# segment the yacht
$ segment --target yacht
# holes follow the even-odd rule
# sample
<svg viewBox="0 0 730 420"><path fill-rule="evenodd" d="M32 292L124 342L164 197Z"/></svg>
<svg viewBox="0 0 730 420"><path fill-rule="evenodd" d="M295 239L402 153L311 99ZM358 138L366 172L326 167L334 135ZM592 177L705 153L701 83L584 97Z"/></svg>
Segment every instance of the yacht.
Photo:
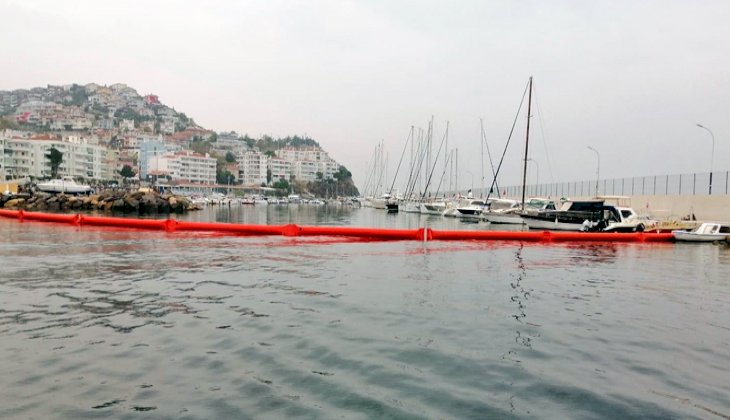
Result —
<svg viewBox="0 0 730 420"><path fill-rule="evenodd" d="M481 199L470 199L467 205L459 207L456 209L458 213L457 217L468 218L472 218L479 219L483 211L486 207L485 201Z"/></svg>
<svg viewBox="0 0 730 420"><path fill-rule="evenodd" d="M564 202L560 209L556 210L545 210L532 214L524 214L521 216L530 229L581 231L587 230L587 226L596 224L604 219L604 200L591 200L577 201L570 200Z"/></svg>
<svg viewBox="0 0 730 420"><path fill-rule="evenodd" d="M91 186L76 183L72 177L68 176L65 176L60 179L53 179L36 185L37 189L44 192L79 194L83 194L91 192Z"/></svg>

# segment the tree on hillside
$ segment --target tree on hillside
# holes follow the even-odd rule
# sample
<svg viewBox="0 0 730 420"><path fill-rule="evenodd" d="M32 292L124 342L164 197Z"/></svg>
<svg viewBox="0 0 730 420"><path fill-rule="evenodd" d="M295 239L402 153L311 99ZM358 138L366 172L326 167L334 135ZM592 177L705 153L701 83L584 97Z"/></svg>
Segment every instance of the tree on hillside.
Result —
<svg viewBox="0 0 730 420"><path fill-rule="evenodd" d="M343 181L352 178L352 174L344 165L340 165L342 166L339 166L338 170L339 171L334 174L333 173L333 177L339 181Z"/></svg>
<svg viewBox="0 0 730 420"><path fill-rule="evenodd" d="M218 164L216 172L216 183L221 185L233 183L235 180L235 178L231 172L226 169L224 169Z"/></svg>
<svg viewBox="0 0 730 420"><path fill-rule="evenodd" d="M280 190L288 191L290 186L288 181L284 179L279 180L273 184L273 187Z"/></svg>
<svg viewBox="0 0 730 420"><path fill-rule="evenodd" d="M136 174L133 169L130 165L124 165L122 169L122 170L119 171L119 174L124 178L132 178L136 176Z"/></svg>
<svg viewBox="0 0 730 420"><path fill-rule="evenodd" d="M58 169L63 161L63 153L58 150L54 147L51 148L46 156L49 161L51 168L51 174L52 178L57 177Z"/></svg>
<svg viewBox="0 0 730 420"><path fill-rule="evenodd" d="M235 163L236 161L236 157L232 152L228 151L225 156L225 161L228 163Z"/></svg>

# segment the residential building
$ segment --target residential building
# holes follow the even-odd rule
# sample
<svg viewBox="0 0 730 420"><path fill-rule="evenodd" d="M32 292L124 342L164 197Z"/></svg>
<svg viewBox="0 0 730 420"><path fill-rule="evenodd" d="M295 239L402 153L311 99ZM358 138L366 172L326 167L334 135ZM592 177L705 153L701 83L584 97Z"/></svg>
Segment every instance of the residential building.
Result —
<svg viewBox="0 0 730 420"><path fill-rule="evenodd" d="M260 185L267 182L267 156L257 151L250 150L243 153L239 154L238 158L239 178L243 185Z"/></svg>
<svg viewBox="0 0 730 420"><path fill-rule="evenodd" d="M267 167L270 172L271 170L271 184L275 183L281 180L289 181L292 173L291 166L292 168L292 163L283 159L279 158L269 158L267 163Z"/></svg>
<svg viewBox="0 0 730 420"><path fill-rule="evenodd" d="M140 170L139 174L140 180L146 180L150 171L159 171L160 168L150 164L153 158L166 154L168 150L165 143L159 137L154 139L149 139L138 144L139 150L138 161ZM155 159L153 163L159 163L159 159Z"/></svg>
<svg viewBox="0 0 730 420"><path fill-rule="evenodd" d="M217 138L215 146L217 149L228 150L244 148L244 149L248 149L248 146L240 137L234 130L230 132L222 132L217 134Z"/></svg>
<svg viewBox="0 0 730 420"><path fill-rule="evenodd" d="M132 119L123 119L119 121L119 128L120 130L133 131L135 128L135 121Z"/></svg>
<svg viewBox="0 0 730 420"><path fill-rule="evenodd" d="M4 136L3 143L3 169L4 175L11 177L22 177L29 176L37 178L46 178L51 176L51 167L47 156L53 147L62 153L63 160L58 169L58 176L70 176L87 179L103 180L112 170L107 167L110 163L107 158L107 151L105 147L90 143L88 139L76 137L71 137L64 140L54 135L45 134L41 135L22 135Z"/></svg>
<svg viewBox="0 0 730 420"><path fill-rule="evenodd" d="M195 183L214 184L216 180L216 171L217 163L216 159L212 158L207 154L203 155L188 150L166 155L168 172L173 181L179 181Z"/></svg>
<svg viewBox="0 0 730 420"><path fill-rule="evenodd" d="M327 152L317 147L304 147L302 148L290 147L280 149L275 152L277 157L291 162L300 161L312 161L316 162L330 160L330 158Z"/></svg>
<svg viewBox="0 0 730 420"><path fill-rule="evenodd" d="M165 118L160 123L160 132L161 132L165 134L174 134L175 132L175 122L173 119Z"/></svg>
<svg viewBox="0 0 730 420"><path fill-rule="evenodd" d="M319 166L318 162L310 161L300 160L292 163L292 173L297 181L298 180L308 182L312 182L317 180L317 172L319 172Z"/></svg>

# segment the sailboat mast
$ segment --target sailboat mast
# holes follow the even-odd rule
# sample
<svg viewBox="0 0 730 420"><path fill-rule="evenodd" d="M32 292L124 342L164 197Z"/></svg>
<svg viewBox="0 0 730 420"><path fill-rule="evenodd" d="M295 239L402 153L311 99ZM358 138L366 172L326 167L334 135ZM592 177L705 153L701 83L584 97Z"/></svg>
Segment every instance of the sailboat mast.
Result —
<svg viewBox="0 0 730 420"><path fill-rule="evenodd" d="M524 212L525 204L526 183L527 171L528 154L529 144L530 120L531 114L531 105L532 87L533 79L530 75L529 82L528 105L526 135L525 150L523 172L522 195L522 209Z"/></svg>
<svg viewBox="0 0 730 420"><path fill-rule="evenodd" d="M481 154L480 158L481 168L481 184L480 199L485 192L484 177L484 136L483 123L483 119L480 119L480 125L481 129L480 136L480 144Z"/></svg>

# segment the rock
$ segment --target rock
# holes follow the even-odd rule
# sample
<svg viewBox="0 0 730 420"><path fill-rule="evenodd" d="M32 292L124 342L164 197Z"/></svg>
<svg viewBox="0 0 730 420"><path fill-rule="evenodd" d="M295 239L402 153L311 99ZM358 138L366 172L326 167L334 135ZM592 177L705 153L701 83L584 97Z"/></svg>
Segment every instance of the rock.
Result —
<svg viewBox="0 0 730 420"><path fill-rule="evenodd" d="M124 200L120 198L112 202L111 209L113 210L117 210L121 211L124 210L125 202Z"/></svg>
<svg viewBox="0 0 730 420"><path fill-rule="evenodd" d="M125 196L123 199L124 204L126 209L131 210L137 210L140 208L140 204L138 200L133 195L129 196Z"/></svg>
<svg viewBox="0 0 730 420"><path fill-rule="evenodd" d="M26 199L22 198L18 198L14 199L10 199L4 203L4 208L17 208L22 206L26 203Z"/></svg>

